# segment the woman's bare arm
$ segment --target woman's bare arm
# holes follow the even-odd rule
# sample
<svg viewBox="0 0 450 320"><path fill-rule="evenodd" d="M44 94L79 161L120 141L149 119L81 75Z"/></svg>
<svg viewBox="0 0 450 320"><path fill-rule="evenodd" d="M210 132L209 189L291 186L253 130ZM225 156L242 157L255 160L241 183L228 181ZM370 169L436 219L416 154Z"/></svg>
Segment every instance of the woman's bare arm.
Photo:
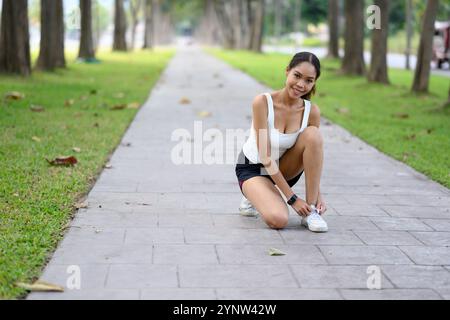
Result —
<svg viewBox="0 0 450 320"><path fill-rule="evenodd" d="M271 149L268 125L268 117L267 100L264 95L259 95L254 99L252 109L253 107L253 124L256 132L256 136L259 158L261 162L273 180L283 193L286 199L290 199L294 193L283 176L275 160L271 159Z"/></svg>

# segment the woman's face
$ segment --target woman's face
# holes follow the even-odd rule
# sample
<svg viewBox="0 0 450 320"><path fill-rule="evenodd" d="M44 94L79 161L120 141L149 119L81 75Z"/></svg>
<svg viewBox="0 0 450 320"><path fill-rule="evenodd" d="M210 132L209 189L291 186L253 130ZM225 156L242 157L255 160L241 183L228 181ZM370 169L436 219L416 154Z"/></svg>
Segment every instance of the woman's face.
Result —
<svg viewBox="0 0 450 320"><path fill-rule="evenodd" d="M289 96L293 99L298 99L307 94L312 90L315 84L317 75L315 67L309 62L302 62L295 67L290 70L286 71L287 80L286 81L286 86Z"/></svg>

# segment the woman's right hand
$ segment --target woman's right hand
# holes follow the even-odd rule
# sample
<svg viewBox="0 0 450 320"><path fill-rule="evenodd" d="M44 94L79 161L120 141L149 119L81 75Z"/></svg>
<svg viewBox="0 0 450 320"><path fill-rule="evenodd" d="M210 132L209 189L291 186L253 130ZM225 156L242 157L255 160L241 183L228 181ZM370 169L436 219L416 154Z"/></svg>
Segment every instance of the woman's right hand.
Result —
<svg viewBox="0 0 450 320"><path fill-rule="evenodd" d="M311 207L307 204L308 203L300 198L297 198L295 202L292 206L295 211L300 215L306 217L310 214L311 210Z"/></svg>

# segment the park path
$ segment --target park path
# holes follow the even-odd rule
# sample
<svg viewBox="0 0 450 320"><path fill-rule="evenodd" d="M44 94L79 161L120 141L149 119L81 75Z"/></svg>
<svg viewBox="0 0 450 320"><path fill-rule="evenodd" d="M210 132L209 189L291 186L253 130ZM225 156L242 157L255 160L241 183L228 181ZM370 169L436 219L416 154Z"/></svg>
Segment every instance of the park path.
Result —
<svg viewBox="0 0 450 320"><path fill-rule="evenodd" d="M184 128L193 134L195 121L202 120L203 130L215 128L225 133L226 129L249 129L251 120L251 101L255 95L270 90L248 76L194 47L180 47L177 52L127 131L111 159L112 168L104 170L87 198L90 207L78 211L65 236L41 276L41 280L65 286L77 285L76 276L80 270L81 290L66 288L65 293L31 293L27 299L359 299L450 299L450 191L405 165L386 156L323 118L321 129L325 142L325 163L321 190L329 207L326 217L330 230L327 234L313 234L300 226L300 219L292 211L288 228L280 231L271 230L258 218L241 217L237 212L241 196L236 179L233 164L214 165L198 164L176 166L171 159L171 151L178 142L170 140L174 130ZM267 252L272 247L284 251L286 256L270 256ZM293 190L304 196L304 177ZM367 290L368 278L371 285L381 285L381 290ZM241 146L227 145L227 151L237 152ZM204 110L212 114L204 119L198 115ZM182 98L190 99L190 103L180 104ZM200 141L193 136L192 146Z"/></svg>

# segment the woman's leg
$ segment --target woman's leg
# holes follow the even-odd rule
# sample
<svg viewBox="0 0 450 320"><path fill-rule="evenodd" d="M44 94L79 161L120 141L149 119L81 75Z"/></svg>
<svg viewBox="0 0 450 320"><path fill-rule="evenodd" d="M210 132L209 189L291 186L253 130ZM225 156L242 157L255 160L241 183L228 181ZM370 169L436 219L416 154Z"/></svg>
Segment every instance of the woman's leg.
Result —
<svg viewBox="0 0 450 320"><path fill-rule="evenodd" d="M274 229L282 229L287 225L288 221L289 211L287 206L279 191L271 181L271 180L265 177L256 176L246 180L243 184L242 189L245 196L253 205L261 215L268 226Z"/></svg>
<svg viewBox="0 0 450 320"><path fill-rule="evenodd" d="M316 204L318 200L319 189L323 163L323 139L317 127L311 126L305 129L299 136L294 146L287 151L280 159L279 164L279 168L286 180L291 179L297 175L303 170L305 174L306 188L306 202L309 204Z"/></svg>

